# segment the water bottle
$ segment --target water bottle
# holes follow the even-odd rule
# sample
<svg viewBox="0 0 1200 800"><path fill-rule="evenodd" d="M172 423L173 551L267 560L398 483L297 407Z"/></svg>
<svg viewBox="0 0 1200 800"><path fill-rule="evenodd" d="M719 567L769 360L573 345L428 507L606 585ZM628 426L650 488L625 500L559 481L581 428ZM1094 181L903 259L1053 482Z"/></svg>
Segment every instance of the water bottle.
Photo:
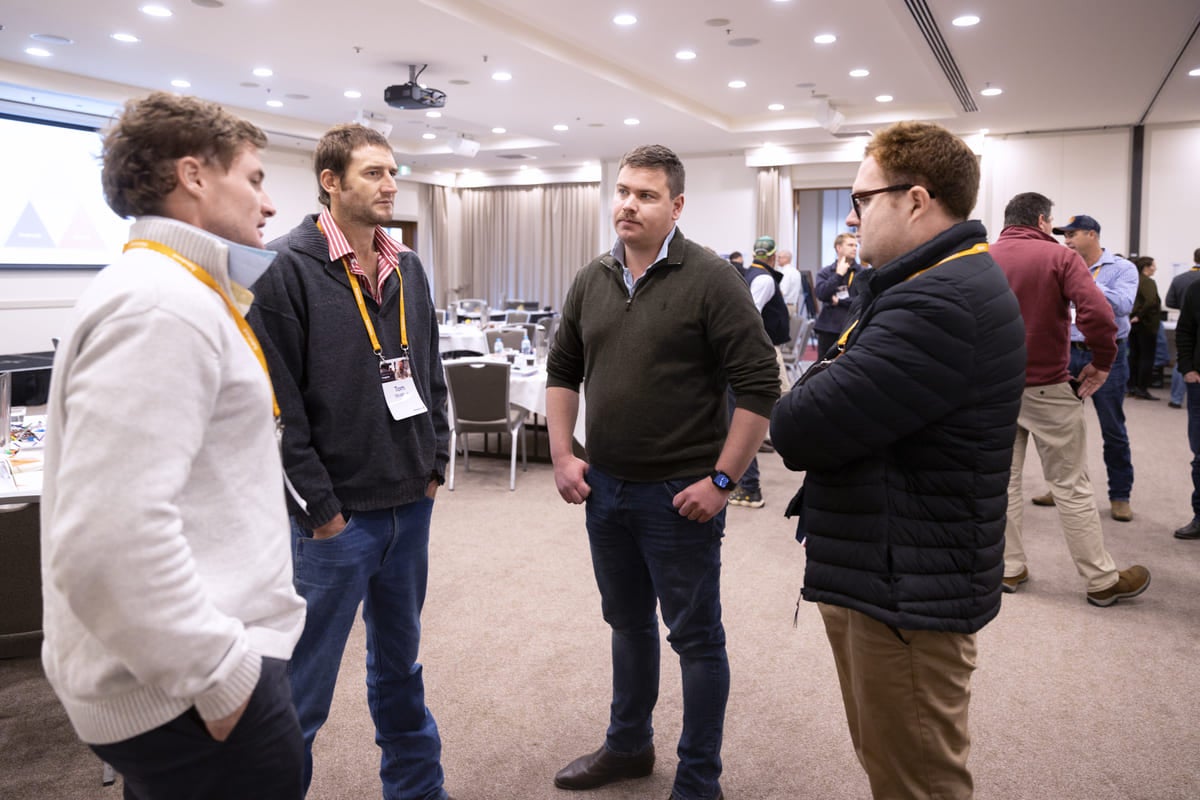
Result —
<svg viewBox="0 0 1200 800"><path fill-rule="evenodd" d="M497 336L494 343L493 349L493 353L498 356L502 356L504 352L504 348L503 343L501 337Z"/></svg>
<svg viewBox="0 0 1200 800"><path fill-rule="evenodd" d="M526 329L520 344L520 353L523 355L531 355L533 351L532 345L528 336L528 332Z"/></svg>

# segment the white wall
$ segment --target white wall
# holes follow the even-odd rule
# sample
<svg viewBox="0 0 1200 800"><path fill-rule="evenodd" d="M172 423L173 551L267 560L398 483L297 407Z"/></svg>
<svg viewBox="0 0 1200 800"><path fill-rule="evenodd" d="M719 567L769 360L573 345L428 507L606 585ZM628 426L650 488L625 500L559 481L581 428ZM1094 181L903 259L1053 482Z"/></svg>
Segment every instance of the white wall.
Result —
<svg viewBox="0 0 1200 800"><path fill-rule="evenodd" d="M1055 203L1053 213L1055 224L1064 224L1074 214L1088 214L1101 224L1101 244L1115 252L1128 254L1131 136L1129 129L1111 131L1002 137L988 137L983 147L981 195L974 215L983 220L992 239L1002 230L1004 207L1015 194L1032 191L1042 193Z"/></svg>
<svg viewBox="0 0 1200 800"><path fill-rule="evenodd" d="M1168 126L1147 130L1144 174L1142 254L1154 257L1159 268L1155 277L1163 297L1175 271L1185 271L1191 266L1193 252L1200 244L1200 181L1200 125Z"/></svg>

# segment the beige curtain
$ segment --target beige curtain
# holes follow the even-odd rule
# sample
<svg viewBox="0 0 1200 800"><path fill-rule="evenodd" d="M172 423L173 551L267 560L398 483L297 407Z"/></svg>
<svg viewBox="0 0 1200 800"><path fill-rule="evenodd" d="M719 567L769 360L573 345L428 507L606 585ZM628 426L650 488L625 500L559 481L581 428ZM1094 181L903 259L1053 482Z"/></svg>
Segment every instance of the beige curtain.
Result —
<svg viewBox="0 0 1200 800"><path fill-rule="evenodd" d="M757 195L755 236L768 235L776 239L777 246L784 246L779 229L780 181L780 170L776 167L760 168L757 174Z"/></svg>
<svg viewBox="0 0 1200 800"><path fill-rule="evenodd" d="M597 183L461 189L462 219L459 235L462 269L458 281L460 297L481 297L498 308L508 298L535 299L542 305L560 308L574 275L594 257L600 214L600 186Z"/></svg>
<svg viewBox="0 0 1200 800"><path fill-rule="evenodd" d="M420 184L418 190L418 219L422 222L418 226L416 249L430 278L435 306L444 307L449 304L448 294L457 284L456 266L453 260L448 203L449 190L442 185Z"/></svg>

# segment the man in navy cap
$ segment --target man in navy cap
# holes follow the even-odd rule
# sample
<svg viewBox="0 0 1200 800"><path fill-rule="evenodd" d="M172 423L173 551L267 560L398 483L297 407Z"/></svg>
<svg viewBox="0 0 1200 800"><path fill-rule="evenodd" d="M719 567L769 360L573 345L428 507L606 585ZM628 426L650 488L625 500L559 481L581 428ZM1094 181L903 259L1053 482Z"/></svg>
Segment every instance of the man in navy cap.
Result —
<svg viewBox="0 0 1200 800"><path fill-rule="evenodd" d="M1117 355L1106 382L1091 395L1101 428L1112 519L1124 522L1132 521L1133 516L1130 501L1134 475L1123 404L1129 374L1128 357L1129 316L1135 300L1138 284L1138 271L1132 263L1100 245L1100 224L1090 215L1078 215L1070 218L1067 224L1053 228L1053 233L1064 236L1066 245L1082 257L1096 283L1113 309L1117 330ZM1092 353L1077 326L1071 325L1070 373L1077 376L1092 360ZM1053 505L1053 497L1048 494L1033 499L1036 505Z"/></svg>

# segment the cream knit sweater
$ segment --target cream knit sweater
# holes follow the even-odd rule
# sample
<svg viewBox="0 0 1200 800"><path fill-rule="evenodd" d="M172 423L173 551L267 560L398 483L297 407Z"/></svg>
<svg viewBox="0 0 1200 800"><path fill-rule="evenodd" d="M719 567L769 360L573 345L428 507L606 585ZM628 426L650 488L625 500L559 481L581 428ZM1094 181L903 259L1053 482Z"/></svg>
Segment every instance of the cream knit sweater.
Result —
<svg viewBox="0 0 1200 800"><path fill-rule="evenodd" d="M157 727L194 706L203 719L218 719L231 713L252 693L264 656L288 660L304 625L304 602L293 590L289 534L268 380L218 295L169 258L148 250L132 250L101 272L77 303L73 329L65 335L56 357L49 400L42 507L42 566L45 604L43 660L46 672L81 739L94 745L121 741ZM136 221L130 236L164 243L203 267L228 291L227 246L219 239L191 226L158 217Z"/></svg>

